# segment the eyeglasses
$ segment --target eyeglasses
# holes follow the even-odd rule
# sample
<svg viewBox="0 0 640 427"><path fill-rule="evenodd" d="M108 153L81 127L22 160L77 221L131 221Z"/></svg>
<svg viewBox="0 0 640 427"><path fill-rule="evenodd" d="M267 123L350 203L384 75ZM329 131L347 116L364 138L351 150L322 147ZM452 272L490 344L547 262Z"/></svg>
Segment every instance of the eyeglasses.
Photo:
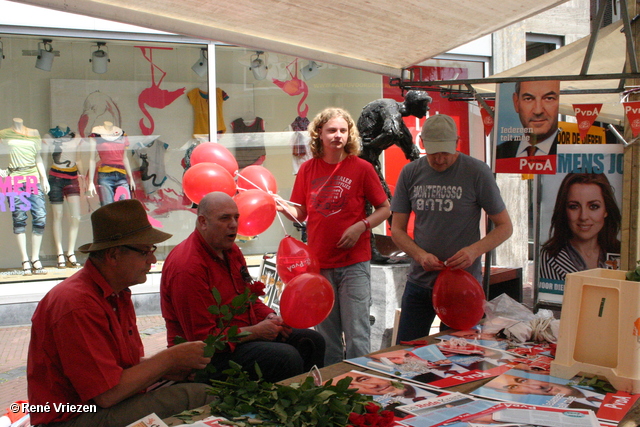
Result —
<svg viewBox="0 0 640 427"><path fill-rule="evenodd" d="M157 250L157 246L152 244L152 248L148 250L144 250L127 245L121 245L124 247L130 250L138 253L146 257L147 255L152 254Z"/></svg>

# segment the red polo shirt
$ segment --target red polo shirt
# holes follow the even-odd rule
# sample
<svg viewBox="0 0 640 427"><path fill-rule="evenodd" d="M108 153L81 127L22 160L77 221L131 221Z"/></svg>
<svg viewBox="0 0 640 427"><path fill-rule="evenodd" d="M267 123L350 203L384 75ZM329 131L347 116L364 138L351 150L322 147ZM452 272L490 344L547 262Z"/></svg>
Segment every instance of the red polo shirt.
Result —
<svg viewBox="0 0 640 427"><path fill-rule="evenodd" d="M144 351L136 324L136 317L129 289L115 293L89 259L82 269L50 290L38 305L33 316L27 366L28 396L30 405L51 405L51 412L31 412L31 421L33 425L64 421L74 418L78 413L54 412L54 403L83 404L93 404L92 399L117 385L120 381L122 371L139 363Z"/></svg>
<svg viewBox="0 0 640 427"><path fill-rule="evenodd" d="M232 248L224 252L225 260L221 259L204 240L196 229L189 237L179 244L170 252L163 265L160 290L162 314L166 321L168 345L172 347L176 335L185 338L189 341L203 340L210 334L218 334L217 318L208 311L208 307L216 304L210 290L215 286L221 294L222 305L229 305L234 297L243 293L249 284L246 280L248 273L244 257L238 246L234 244ZM258 300L243 314L235 317L230 324L240 328L257 324L274 311ZM229 344L231 349L235 349L235 344Z"/></svg>

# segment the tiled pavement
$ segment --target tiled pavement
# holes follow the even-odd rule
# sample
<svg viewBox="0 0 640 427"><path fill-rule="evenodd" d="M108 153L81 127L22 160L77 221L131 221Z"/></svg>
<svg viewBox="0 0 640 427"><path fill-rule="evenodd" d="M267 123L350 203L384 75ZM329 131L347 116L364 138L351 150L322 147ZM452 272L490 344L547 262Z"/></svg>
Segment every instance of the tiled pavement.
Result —
<svg viewBox="0 0 640 427"><path fill-rule="evenodd" d="M19 400L27 400L26 371L27 355L31 326L16 326L14 327L0 327L0 415L4 414L10 403ZM145 350L145 355L149 356L154 354L166 347L166 331L163 317L158 316L138 316L137 323Z"/></svg>

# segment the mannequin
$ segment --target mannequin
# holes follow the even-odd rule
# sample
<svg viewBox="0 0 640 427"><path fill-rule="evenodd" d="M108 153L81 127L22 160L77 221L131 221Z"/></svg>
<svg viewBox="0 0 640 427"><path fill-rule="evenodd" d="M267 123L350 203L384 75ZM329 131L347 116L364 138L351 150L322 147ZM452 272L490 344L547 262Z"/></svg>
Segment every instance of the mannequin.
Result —
<svg viewBox="0 0 640 427"><path fill-rule="evenodd" d="M57 252L57 268L63 269L67 267L76 268L82 266L77 261L74 251L81 216L80 209L80 171L79 160L77 156L78 148L82 142L82 138L77 138L74 132L65 124L60 124L50 130L44 139L48 146L52 160L48 178L50 186L49 199L53 215L53 230L54 242ZM63 210L65 199L68 210L68 244L66 254L63 250L62 237L63 221L64 217Z"/></svg>
<svg viewBox="0 0 640 427"><path fill-rule="evenodd" d="M125 151L129 144L126 133L111 122L105 121L102 126L95 126L90 135L90 159L87 194L92 198L96 193L94 179L96 168L96 150L100 158L101 163L98 169L98 182L100 202L102 206L113 202L115 193L124 190L125 198L131 198L131 192L136 189L129 161Z"/></svg>
<svg viewBox="0 0 640 427"><path fill-rule="evenodd" d="M13 196L13 209L12 213L13 225L13 231L16 236L19 250L22 257L22 269L24 275L39 274L46 274L39 259L39 254L46 221L45 194L49 193L49 183L46 177L46 172L41 155L41 140L39 132L35 129L26 128L21 118L14 118L12 127L0 130L0 139L7 148L9 153L9 162L8 169L2 173L6 177L10 177L13 184L13 191L22 194ZM26 226L28 205L27 200L31 205L30 209L32 220L31 247L31 259L28 255L27 246Z"/></svg>
<svg viewBox="0 0 640 427"><path fill-rule="evenodd" d="M235 156L240 169L252 165L262 165L266 157L266 150L264 142L265 123L261 117L257 117L252 111L245 111L242 116L238 118L231 123L232 130L234 134L244 134L242 135L236 135L234 139L235 143Z"/></svg>

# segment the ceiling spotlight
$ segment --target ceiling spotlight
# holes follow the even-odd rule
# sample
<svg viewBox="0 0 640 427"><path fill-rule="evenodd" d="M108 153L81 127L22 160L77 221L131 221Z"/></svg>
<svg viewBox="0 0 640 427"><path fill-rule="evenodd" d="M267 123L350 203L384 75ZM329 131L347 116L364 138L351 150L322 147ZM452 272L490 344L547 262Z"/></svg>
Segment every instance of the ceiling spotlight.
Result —
<svg viewBox="0 0 640 427"><path fill-rule="evenodd" d="M38 43L39 48L36 63L36 68L46 71L51 71L53 60L55 56L52 45L51 44L52 40L47 39L43 39L42 43Z"/></svg>
<svg viewBox="0 0 640 427"><path fill-rule="evenodd" d="M0 66L2 62L2 61L5 57L3 53L3 44L0 40Z"/></svg>
<svg viewBox="0 0 640 427"><path fill-rule="evenodd" d="M110 61L108 51L103 50L102 47L105 46L106 48L106 43L102 42L96 42L97 48L94 52L92 52L90 61L92 64L92 69L94 73L101 74L106 73L108 65Z"/></svg>
<svg viewBox="0 0 640 427"><path fill-rule="evenodd" d="M301 73L304 79L308 80L314 77L319 74L320 65L319 65L314 61L310 60L307 65L301 69Z"/></svg>
<svg viewBox="0 0 640 427"><path fill-rule="evenodd" d="M251 64L249 68L252 72L255 79L258 80L263 80L267 77L268 68L266 64L266 61L259 56L265 53L262 51L256 51L256 55L251 55Z"/></svg>
<svg viewBox="0 0 640 427"><path fill-rule="evenodd" d="M205 77L208 71L208 67L207 48L201 48L200 56L198 60L193 64L192 69L195 73L201 77Z"/></svg>

